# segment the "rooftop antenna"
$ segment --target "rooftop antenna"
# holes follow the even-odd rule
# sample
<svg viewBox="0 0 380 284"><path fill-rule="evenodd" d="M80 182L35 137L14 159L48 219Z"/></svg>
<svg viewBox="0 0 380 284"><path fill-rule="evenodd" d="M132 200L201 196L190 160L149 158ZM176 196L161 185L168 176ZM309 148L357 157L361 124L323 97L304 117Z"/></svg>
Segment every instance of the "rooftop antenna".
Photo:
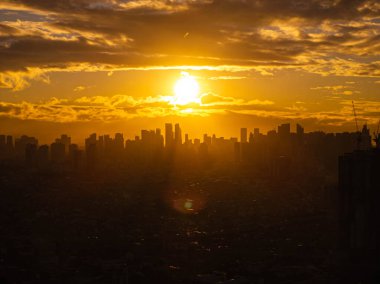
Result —
<svg viewBox="0 0 380 284"><path fill-rule="evenodd" d="M359 130L358 124L356 111L354 103L354 101L352 101L353 112L355 120L357 135L358 133L357 142L357 150L360 150L361 138L361 132Z"/></svg>

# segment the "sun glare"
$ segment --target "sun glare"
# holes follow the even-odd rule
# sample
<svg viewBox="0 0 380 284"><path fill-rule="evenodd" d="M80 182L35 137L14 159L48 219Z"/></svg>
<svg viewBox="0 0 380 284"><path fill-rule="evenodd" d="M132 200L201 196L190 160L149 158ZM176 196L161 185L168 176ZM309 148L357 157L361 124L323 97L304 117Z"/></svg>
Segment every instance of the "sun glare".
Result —
<svg viewBox="0 0 380 284"><path fill-rule="evenodd" d="M195 78L187 73L188 72L182 72L181 77L182 78L178 79L174 86L174 94L175 94L173 102L175 104L181 105L185 105L191 103L200 103L199 92L199 85Z"/></svg>

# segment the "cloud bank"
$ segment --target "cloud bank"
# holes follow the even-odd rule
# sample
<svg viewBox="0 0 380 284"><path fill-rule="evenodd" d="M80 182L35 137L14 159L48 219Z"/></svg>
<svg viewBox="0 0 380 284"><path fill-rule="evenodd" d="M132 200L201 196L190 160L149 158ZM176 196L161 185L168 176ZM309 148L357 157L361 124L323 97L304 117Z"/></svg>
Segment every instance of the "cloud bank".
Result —
<svg viewBox="0 0 380 284"><path fill-rule="evenodd" d="M46 80L44 73L59 71L76 72L80 70L102 70L106 71L144 68L155 69L189 66L201 68L254 70L266 76L283 69L299 70L322 75L374 77L380 77L380 6L377 0L244 0L193 0L163 1L65 0L55 1L33 0L17 0L13 1L0 1L0 87L19 90L28 86L30 80Z"/></svg>

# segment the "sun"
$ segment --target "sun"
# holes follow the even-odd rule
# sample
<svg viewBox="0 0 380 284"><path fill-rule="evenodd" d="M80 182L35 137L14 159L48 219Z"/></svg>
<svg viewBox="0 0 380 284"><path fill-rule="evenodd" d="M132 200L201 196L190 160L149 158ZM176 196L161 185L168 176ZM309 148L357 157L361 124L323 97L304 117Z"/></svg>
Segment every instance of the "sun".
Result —
<svg viewBox="0 0 380 284"><path fill-rule="evenodd" d="M188 73L186 72L182 72L181 74L181 78L177 80L173 88L175 96L173 98L173 103L176 104L181 105L185 105L191 103L200 103L199 90L199 85L195 78Z"/></svg>

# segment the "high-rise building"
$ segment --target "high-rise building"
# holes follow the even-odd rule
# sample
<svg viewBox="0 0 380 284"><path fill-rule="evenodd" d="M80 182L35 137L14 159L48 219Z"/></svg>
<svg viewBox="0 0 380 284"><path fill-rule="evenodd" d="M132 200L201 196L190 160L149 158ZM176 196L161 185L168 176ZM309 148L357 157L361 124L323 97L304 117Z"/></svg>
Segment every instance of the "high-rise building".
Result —
<svg viewBox="0 0 380 284"><path fill-rule="evenodd" d="M4 135L0 135L0 157L1 157L6 154L7 150L6 140L6 136Z"/></svg>
<svg viewBox="0 0 380 284"><path fill-rule="evenodd" d="M97 165L97 161L98 155L97 147L96 143L89 143L86 148L86 164L87 168L91 170L95 169Z"/></svg>
<svg viewBox="0 0 380 284"><path fill-rule="evenodd" d="M157 147L161 149L162 148L164 144L164 140L162 135L161 134L161 129L157 128L155 133L156 139Z"/></svg>
<svg viewBox="0 0 380 284"><path fill-rule="evenodd" d="M104 150L104 136L102 135L101 134L98 138L97 144L98 148L101 152Z"/></svg>
<svg viewBox="0 0 380 284"><path fill-rule="evenodd" d="M206 134L204 134L203 137L203 143L208 144L206 145L211 145L212 139L211 137Z"/></svg>
<svg viewBox="0 0 380 284"><path fill-rule="evenodd" d="M145 129L141 130L141 141L146 144L148 144L148 143L150 139L150 132L147 130L143 130Z"/></svg>
<svg viewBox="0 0 380 284"><path fill-rule="evenodd" d="M14 149L13 141L13 137L9 135L8 135L6 139L7 149L8 153L12 153Z"/></svg>
<svg viewBox="0 0 380 284"><path fill-rule="evenodd" d="M26 145L28 144L32 144L38 146L38 140L35 138L24 135L15 140L15 150L17 154L19 157L23 157L25 154Z"/></svg>
<svg viewBox="0 0 380 284"><path fill-rule="evenodd" d="M144 145L144 150L149 151L147 150L151 151L154 149L156 142L156 135L155 131L151 130L142 130L141 133L141 140L143 147Z"/></svg>
<svg viewBox="0 0 380 284"><path fill-rule="evenodd" d="M253 143L254 141L254 134L251 132L250 131L249 138L249 143Z"/></svg>
<svg viewBox="0 0 380 284"><path fill-rule="evenodd" d="M1 148L4 144L4 148L6 144L6 136L4 135L0 135L0 146Z"/></svg>
<svg viewBox="0 0 380 284"><path fill-rule="evenodd" d="M290 134L290 123L286 123L288 124L282 124L279 126L278 127L278 135L283 137L291 135Z"/></svg>
<svg viewBox="0 0 380 284"><path fill-rule="evenodd" d="M75 153L79 148L77 144L70 144L69 149L69 159L72 161L74 158Z"/></svg>
<svg viewBox="0 0 380 284"><path fill-rule="evenodd" d="M356 151L339 157L339 183L341 227L341 238L340 243L343 249L347 251L355 262L369 262L373 264L378 264L380 260L380 208L378 204L380 197L380 181L379 177L380 169L380 151L371 149L364 151Z"/></svg>
<svg viewBox="0 0 380 284"><path fill-rule="evenodd" d="M166 123L165 126L165 146L167 147L171 147L173 144L173 127L171 123Z"/></svg>
<svg viewBox="0 0 380 284"><path fill-rule="evenodd" d="M296 127L296 132L298 136L300 136L304 135L304 128L299 124L297 124Z"/></svg>
<svg viewBox="0 0 380 284"><path fill-rule="evenodd" d="M259 136L260 132L259 128L254 128L254 132L253 133L254 137L255 137Z"/></svg>
<svg viewBox="0 0 380 284"><path fill-rule="evenodd" d="M63 163L65 160L65 145L66 144L54 142L56 143L52 143L50 148L51 150L51 161L54 163Z"/></svg>
<svg viewBox="0 0 380 284"><path fill-rule="evenodd" d="M114 142L113 139L109 136L111 135L105 135L103 136L104 142L104 151L108 154L110 154L113 150L113 146ZM97 142L96 145L97 143L97 149L98 151L102 149L99 149L99 146Z"/></svg>
<svg viewBox="0 0 380 284"><path fill-rule="evenodd" d="M97 135L98 134L94 133L92 134L87 138L85 140L85 145L86 149L90 146L88 145L95 144L96 146L97 142ZM86 151L87 153L87 150Z"/></svg>
<svg viewBox="0 0 380 284"><path fill-rule="evenodd" d="M69 147L69 146L71 143L71 137L67 136L69 135L63 134L62 134L60 138L55 139L55 140L56 143L60 143L64 145L65 147L64 146L65 150L65 153L68 153Z"/></svg>
<svg viewBox="0 0 380 284"><path fill-rule="evenodd" d="M208 144L204 143L201 143L199 147L199 157L201 161L206 161L208 157L208 146L209 148Z"/></svg>
<svg viewBox="0 0 380 284"><path fill-rule="evenodd" d="M79 150L79 148L77 144L71 144L69 147L69 158L71 165L73 169L77 170L82 167L83 161L83 151L81 150Z"/></svg>
<svg viewBox="0 0 380 284"><path fill-rule="evenodd" d="M37 155L37 166L40 168L44 168L48 166L49 164L49 146L47 145L42 145L38 148Z"/></svg>
<svg viewBox="0 0 380 284"><path fill-rule="evenodd" d="M235 142L234 145L234 158L235 162L240 162L241 160L241 144L237 142Z"/></svg>
<svg viewBox="0 0 380 284"><path fill-rule="evenodd" d="M276 130L269 130L267 133L267 137L270 138L274 139L272 138L276 137L277 133Z"/></svg>
<svg viewBox="0 0 380 284"><path fill-rule="evenodd" d="M36 165L37 151L37 145L32 143L27 143L25 146L25 157L26 165L29 167L33 167Z"/></svg>
<svg viewBox="0 0 380 284"><path fill-rule="evenodd" d="M303 145L304 141L304 128L299 124L297 124L296 127L296 137L298 144L299 147Z"/></svg>
<svg viewBox="0 0 380 284"><path fill-rule="evenodd" d="M124 138L122 133L117 133L116 132L114 141L115 143L115 149L117 152L121 152L123 150L124 146Z"/></svg>
<svg viewBox="0 0 380 284"><path fill-rule="evenodd" d="M371 137L369 128L368 128L366 124L364 124L362 130L361 134L360 135L360 142L359 140L360 145L359 146L361 150L366 150L371 149L372 145Z"/></svg>
<svg viewBox="0 0 380 284"><path fill-rule="evenodd" d="M181 145L182 143L182 132L180 127L178 123L176 124L175 125L175 144L177 145Z"/></svg>
<svg viewBox="0 0 380 284"><path fill-rule="evenodd" d="M212 145L216 145L217 139L216 135L214 133L211 138L211 143Z"/></svg>
<svg viewBox="0 0 380 284"><path fill-rule="evenodd" d="M240 133L240 142L243 143L247 143L247 128L241 128Z"/></svg>
<svg viewBox="0 0 380 284"><path fill-rule="evenodd" d="M230 140L231 144L232 142L233 144L238 142L238 138L234 137L231 137Z"/></svg>

